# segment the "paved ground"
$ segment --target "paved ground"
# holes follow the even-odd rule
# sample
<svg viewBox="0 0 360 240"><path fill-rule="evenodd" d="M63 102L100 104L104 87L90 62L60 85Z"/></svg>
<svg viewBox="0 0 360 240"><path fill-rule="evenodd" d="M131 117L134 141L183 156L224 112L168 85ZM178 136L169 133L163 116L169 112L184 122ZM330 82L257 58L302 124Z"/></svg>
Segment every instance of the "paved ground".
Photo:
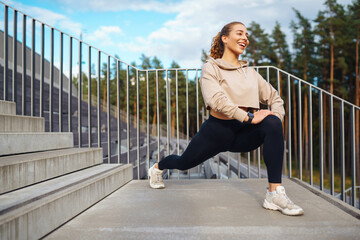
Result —
<svg viewBox="0 0 360 240"><path fill-rule="evenodd" d="M298 184L285 178L283 184L287 191L288 196L296 203L302 206L305 212L304 216L292 217L283 215L277 211L263 210L262 205L267 183L266 179L226 180L191 180L165 180L166 188L161 190L154 190L149 188L148 181L144 180L132 181L108 197L46 237L46 239L162 239L318 239L360 239L360 220L359 220Z"/></svg>

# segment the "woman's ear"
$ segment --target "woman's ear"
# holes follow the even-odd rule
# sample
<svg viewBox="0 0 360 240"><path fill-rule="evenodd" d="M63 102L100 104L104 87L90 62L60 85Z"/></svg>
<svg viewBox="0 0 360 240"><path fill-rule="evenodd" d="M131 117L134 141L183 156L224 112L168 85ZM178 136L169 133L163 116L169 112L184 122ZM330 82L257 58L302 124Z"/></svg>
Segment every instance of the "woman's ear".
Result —
<svg viewBox="0 0 360 240"><path fill-rule="evenodd" d="M221 35L223 36L221 38L223 43L226 44L228 39L229 38L225 35Z"/></svg>

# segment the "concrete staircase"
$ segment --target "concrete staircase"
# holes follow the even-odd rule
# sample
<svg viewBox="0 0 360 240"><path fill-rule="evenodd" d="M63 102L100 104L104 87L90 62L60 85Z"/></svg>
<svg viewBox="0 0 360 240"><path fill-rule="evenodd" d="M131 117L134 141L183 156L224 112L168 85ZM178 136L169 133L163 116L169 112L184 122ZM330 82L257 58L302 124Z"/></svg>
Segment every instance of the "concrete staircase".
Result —
<svg viewBox="0 0 360 240"><path fill-rule="evenodd" d="M20 116L15 116L16 106L14 102L0 101L0 239L39 239L88 208L133 179L133 169L131 164L103 164L102 153L102 148L73 148L73 133L49 133L44 132L45 122L43 118L36 117Z"/></svg>

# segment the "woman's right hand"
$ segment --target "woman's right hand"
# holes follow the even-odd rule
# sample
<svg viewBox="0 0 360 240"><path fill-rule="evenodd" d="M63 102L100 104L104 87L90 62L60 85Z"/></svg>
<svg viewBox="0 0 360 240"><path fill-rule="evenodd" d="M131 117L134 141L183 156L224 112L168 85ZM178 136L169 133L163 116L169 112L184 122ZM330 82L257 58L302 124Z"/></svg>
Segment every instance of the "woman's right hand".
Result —
<svg viewBox="0 0 360 240"><path fill-rule="evenodd" d="M261 110L254 112L254 118L252 119L251 124L257 124L264 120L263 119L269 115L275 115L274 113L269 110L261 109Z"/></svg>

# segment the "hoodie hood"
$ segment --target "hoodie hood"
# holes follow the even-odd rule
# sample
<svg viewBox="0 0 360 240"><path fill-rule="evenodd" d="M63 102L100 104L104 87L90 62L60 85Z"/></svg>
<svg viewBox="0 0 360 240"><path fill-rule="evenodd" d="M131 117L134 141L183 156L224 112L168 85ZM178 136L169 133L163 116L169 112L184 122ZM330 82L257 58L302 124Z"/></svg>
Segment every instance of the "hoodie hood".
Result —
<svg viewBox="0 0 360 240"><path fill-rule="evenodd" d="M216 64L219 68L227 70L236 70L240 68L244 68L248 66L248 61L243 60L239 60L240 66L240 67L234 65L220 58L216 59L209 57L210 58L206 61L212 63L212 64Z"/></svg>

